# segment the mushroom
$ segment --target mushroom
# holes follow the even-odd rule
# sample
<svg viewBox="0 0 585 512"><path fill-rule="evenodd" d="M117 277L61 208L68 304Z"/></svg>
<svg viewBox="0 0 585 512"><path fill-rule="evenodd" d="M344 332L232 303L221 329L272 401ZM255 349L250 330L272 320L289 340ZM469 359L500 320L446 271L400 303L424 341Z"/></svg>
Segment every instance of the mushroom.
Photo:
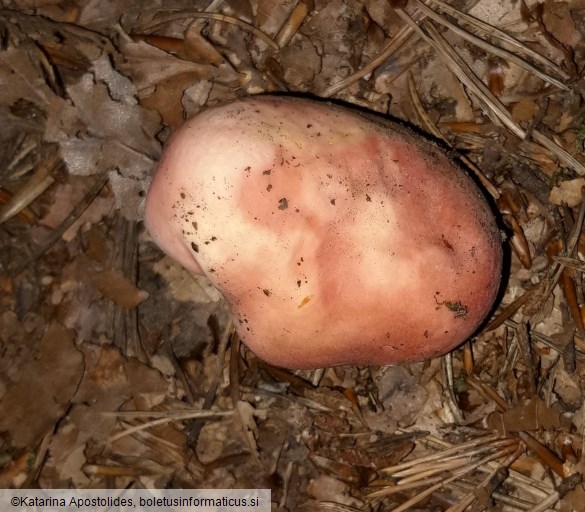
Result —
<svg viewBox="0 0 585 512"><path fill-rule="evenodd" d="M188 121L170 140L148 193L145 216L147 227L160 247L189 270L207 276L228 300L241 340L260 357L274 365L303 369L345 364L390 364L420 360L444 354L470 337L489 313L499 287L502 262L501 237L488 203L470 177L452 162L438 146L394 121L321 102L273 96L257 96L208 109Z"/></svg>

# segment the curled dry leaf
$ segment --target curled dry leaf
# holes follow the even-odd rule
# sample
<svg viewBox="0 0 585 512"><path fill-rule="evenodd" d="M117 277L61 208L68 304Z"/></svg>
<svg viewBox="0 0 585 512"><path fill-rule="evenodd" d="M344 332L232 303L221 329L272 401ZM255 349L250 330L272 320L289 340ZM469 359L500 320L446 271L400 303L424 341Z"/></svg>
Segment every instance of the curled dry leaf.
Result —
<svg viewBox="0 0 585 512"><path fill-rule="evenodd" d="M122 307L129 309L133 309L149 297L148 292L139 289L128 279L123 274L120 270L106 270L99 272L94 272L89 275L89 278L92 283L100 292L103 296L112 300Z"/></svg>
<svg viewBox="0 0 585 512"><path fill-rule="evenodd" d="M122 70L132 78L137 90L137 94L143 107L158 112L169 127L176 129L184 120L182 101L185 91L193 85L210 80L236 85L238 81L237 73L224 61L221 54L192 27L185 32L185 39L156 37L150 36L136 42L126 42L122 48L126 60L122 65Z"/></svg>
<svg viewBox="0 0 585 512"><path fill-rule="evenodd" d="M554 187L551 192L548 200L553 204L560 206L564 204L572 208L577 207L581 202L583 197L582 193L583 187L585 184L585 178L579 178L575 179L562 181L559 185Z"/></svg>

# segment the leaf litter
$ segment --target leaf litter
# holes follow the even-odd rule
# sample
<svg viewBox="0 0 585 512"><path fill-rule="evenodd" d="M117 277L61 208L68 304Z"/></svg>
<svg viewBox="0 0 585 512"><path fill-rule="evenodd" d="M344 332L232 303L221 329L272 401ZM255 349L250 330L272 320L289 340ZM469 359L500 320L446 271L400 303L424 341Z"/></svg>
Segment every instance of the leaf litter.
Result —
<svg viewBox="0 0 585 512"><path fill-rule="evenodd" d="M0 6L0 394L0 486L5 487L269 487L275 510L580 510L583 500L585 333L583 221L584 128L583 71L585 3L546 0L538 2L331 0L216 0L194 4L179 0L162 9L157 2L34 2L6 0ZM336 98L408 121L444 140L478 177L499 208L509 250L504 288L494 316L470 342L443 359L388 368L343 367L292 373L260 362L237 341L222 297L204 279L194 277L158 251L140 223L145 195L164 142L182 122L207 106L262 92L289 92Z"/></svg>

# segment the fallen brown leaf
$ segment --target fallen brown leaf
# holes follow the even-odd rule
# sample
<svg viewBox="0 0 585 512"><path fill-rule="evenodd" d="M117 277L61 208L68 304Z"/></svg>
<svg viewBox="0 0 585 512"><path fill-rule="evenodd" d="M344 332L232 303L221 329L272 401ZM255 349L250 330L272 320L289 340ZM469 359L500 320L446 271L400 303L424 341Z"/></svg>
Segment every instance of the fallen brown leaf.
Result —
<svg viewBox="0 0 585 512"><path fill-rule="evenodd" d="M20 447L34 447L35 443L53 427L66 411L69 403L76 391L83 373L83 354L75 347L73 332L54 322L49 327L39 343L39 356L23 367L19 381L9 389L0 401L0 430L8 433L14 445Z"/></svg>
<svg viewBox="0 0 585 512"><path fill-rule="evenodd" d="M107 270L103 271L89 273L89 280L99 291L103 296L112 300L122 307L129 309L133 309L149 297L148 292L141 290L134 285L130 280L126 278L120 270Z"/></svg>

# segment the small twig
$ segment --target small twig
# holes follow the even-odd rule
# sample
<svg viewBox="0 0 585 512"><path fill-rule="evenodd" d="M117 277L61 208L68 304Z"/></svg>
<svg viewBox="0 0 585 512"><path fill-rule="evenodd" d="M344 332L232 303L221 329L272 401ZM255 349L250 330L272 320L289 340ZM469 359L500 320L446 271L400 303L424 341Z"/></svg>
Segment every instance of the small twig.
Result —
<svg viewBox="0 0 585 512"><path fill-rule="evenodd" d="M448 144L447 138L443 134L430 118L424 109L417 92L416 87L411 71L408 75L408 80L409 94L414 107L424 130L428 132ZM490 182L484 174L470 159L463 155L460 155L459 158L464 165L474 173L484 187L494 199L498 199L500 194L496 187Z"/></svg>
<svg viewBox="0 0 585 512"><path fill-rule="evenodd" d="M17 165L25 161L26 157L32 153L38 146L37 141L31 136L21 132L17 136L14 146L17 148L11 157L10 162L6 165L0 182L0 186L4 186L5 181L8 175L13 179L21 177L31 169L32 164L23 164L20 169L16 170Z"/></svg>
<svg viewBox="0 0 585 512"><path fill-rule="evenodd" d="M429 485L435 485L443 480L443 476L435 476L437 477L427 478L423 480L415 481L403 484L404 485L394 485L388 486L376 491L367 494L366 497L370 499L377 498L381 498L389 496L393 494L400 493Z"/></svg>
<svg viewBox="0 0 585 512"><path fill-rule="evenodd" d="M541 499L546 498L554 489L549 485L543 482L533 479L511 469L509 479L512 484ZM454 450L474 442L477 444L478 440L471 441L458 446L452 444L444 440L432 435L427 435L419 441L434 448L444 448L449 451ZM480 471L488 473L498 466L492 463L476 468ZM494 438L503 438L503 436L494 435L480 438L484 440L484 442L488 442ZM432 457L441 458L447 451L432 454ZM408 428L400 428L399 430L406 433L411 433L415 430ZM416 464L416 461L409 461L408 463Z"/></svg>
<svg viewBox="0 0 585 512"><path fill-rule="evenodd" d="M238 334L233 334L232 339L230 352L229 373L230 394L233 408L235 409L240 399L239 376L240 344L240 340Z"/></svg>
<svg viewBox="0 0 585 512"><path fill-rule="evenodd" d="M283 477L283 489L281 498L278 505L278 509L285 509L287 499L290 486L290 482L291 480L294 467L294 461L289 461L285 470Z"/></svg>
<svg viewBox="0 0 585 512"><path fill-rule="evenodd" d="M447 484L456 480L468 473L489 462L491 462L504 456L509 453L509 449L505 449L492 454L488 455L477 461L466 465L460 469L456 470L453 475L432 486L404 503L398 507L392 510L392 512L402 512L408 510L409 508Z"/></svg>
<svg viewBox="0 0 585 512"><path fill-rule="evenodd" d="M472 91L483 106L485 112L494 122L499 121L513 133L523 140L526 138L526 133L514 120L505 106L473 72L465 62L447 41L442 36L430 21L423 21L420 27L403 9L396 9L397 14L417 33L434 48L458 79ZM580 175L585 175L585 166L561 147L537 130L533 130L532 137L535 141L550 151L560 161L571 168Z"/></svg>
<svg viewBox="0 0 585 512"><path fill-rule="evenodd" d="M182 421L191 419L208 420L232 416L236 414L235 410L222 411L192 410L194 411L162 412L165 416L159 417L154 420L130 427L120 432L109 437L108 442L113 442L126 436L135 434L156 426L177 421ZM127 413L122 412L104 413L106 415L127 416L135 415L137 417L145 412L131 411ZM266 409L255 409L253 415L264 416L267 411ZM162 416L160 411L150 411L145 414L151 416Z"/></svg>
<svg viewBox="0 0 585 512"><path fill-rule="evenodd" d="M535 61L553 70L564 80L568 80L572 77L553 62L507 33L493 26L466 13L461 12L452 6L440 0L431 0L434 4L438 5L440 9L457 19L461 20L491 36L497 38L524 53Z"/></svg>
<svg viewBox="0 0 585 512"><path fill-rule="evenodd" d="M430 18L452 31L471 43L487 52L514 63L518 66L559 88L565 90L571 90L568 86L559 80L548 75L533 65L509 51L496 46L474 35L458 26L451 23L448 20L431 9L419 0L411 0L416 7L418 9Z"/></svg>
<svg viewBox="0 0 585 512"><path fill-rule="evenodd" d="M311 383L314 387L318 387L324 374L326 369L324 368L313 370L311 378Z"/></svg>
<svg viewBox="0 0 585 512"><path fill-rule="evenodd" d="M22 188L11 197L7 203L0 210L0 224L4 223L20 213L48 189L52 185L55 183L55 179L51 174L47 166L43 166L38 169Z"/></svg>
<svg viewBox="0 0 585 512"><path fill-rule="evenodd" d="M575 272L570 268L564 268L560 281L561 283L561 287L570 316L575 328L581 337L585 337L585 327L582 316L580 302L577 294L577 290L574 278Z"/></svg>
<svg viewBox="0 0 585 512"><path fill-rule="evenodd" d="M498 434L494 434L481 437L466 442L459 445L451 445L446 449L440 452L429 455L416 459L392 466L386 467L381 469L380 472L390 475L421 463L426 462L441 460L450 455L462 452L470 448L473 448L491 443L505 438ZM411 433L411 431L407 429L402 429L404 432Z"/></svg>
<svg viewBox="0 0 585 512"><path fill-rule="evenodd" d="M279 30L278 34L276 36L276 42L279 47L282 48L288 45L301 26L305 21L310 13L314 8L314 4L313 0L299 0L292 8L286 21Z"/></svg>
<svg viewBox="0 0 585 512"><path fill-rule="evenodd" d="M527 290L520 296L511 303L503 308L486 326L483 330L484 332L488 332L497 328L504 323L516 313L531 297L538 288L536 285Z"/></svg>
<svg viewBox="0 0 585 512"><path fill-rule="evenodd" d="M152 418L154 419L174 417L181 417L185 415L195 415L192 417L198 417L199 414L203 413L204 415L209 414L210 411L203 411L198 408L186 408L173 411L166 410L156 411L106 411L100 414L106 417L114 417L126 420L131 420L137 418Z"/></svg>
<svg viewBox="0 0 585 512"><path fill-rule="evenodd" d="M541 502L528 510L527 512L543 512L552 507L553 507L560 498L560 494L556 490Z"/></svg>
<svg viewBox="0 0 585 512"><path fill-rule="evenodd" d="M529 510L533 505L533 503L523 499L501 492L494 492L492 496L497 501L505 505L509 505L521 510ZM447 487L452 489L463 490L467 492L473 493L477 487L475 484L461 480L448 484Z"/></svg>
<svg viewBox="0 0 585 512"><path fill-rule="evenodd" d="M167 417L164 417L131 427L109 437L107 441L111 443L122 438L153 427L159 425L177 421L192 419L203 419L208 420L233 415L234 411L200 411L194 411L178 413L167 413Z"/></svg>
<svg viewBox="0 0 585 512"><path fill-rule="evenodd" d="M23 489L29 489L35 487L34 483L37 481L47 459L47 453L49 452L50 446L55 434L55 426L52 427L42 438L40 443L36 451L36 455L28 473L26 480L19 487Z"/></svg>
<svg viewBox="0 0 585 512"><path fill-rule="evenodd" d="M523 446L519 444L515 452L495 468L486 477L476 488L461 500L461 502L449 508L446 512L462 512L476 500L484 502L474 504L474 510L478 504L481 510L484 510L486 504L494 493L504 482L508 477L509 473L508 468L524 451Z"/></svg>
<svg viewBox="0 0 585 512"><path fill-rule="evenodd" d="M392 478L402 478L399 484L406 483L428 476L434 473L465 465L472 458L480 454L500 448L518 444L516 440L508 438L503 439L446 457L442 457L440 460L429 463L418 464L411 468L391 474Z"/></svg>
<svg viewBox="0 0 585 512"><path fill-rule="evenodd" d="M580 175L585 175L585 166L565 150L543 134L537 130L533 130L532 135L533 139L552 153L562 162L571 168Z"/></svg>
<svg viewBox="0 0 585 512"><path fill-rule="evenodd" d="M567 267L572 268L580 272L585 273L585 262L580 261L576 258L561 256L556 256L552 259L565 265Z"/></svg>
<svg viewBox="0 0 585 512"><path fill-rule="evenodd" d="M552 338L537 331L532 330L531 333L532 338L548 347L562 355L565 349L565 347L554 340ZM511 320L506 320L506 325L514 329L516 329L519 324ZM576 339L576 344L581 350L585 350L585 346L582 340L580 342L578 337Z"/></svg>
<svg viewBox="0 0 585 512"><path fill-rule="evenodd" d="M193 18L196 19L208 19L238 26L242 29L252 33L256 36L261 39L271 47L276 50L280 49L279 45L271 37L261 30L246 22L233 17L221 14L186 10L173 13L168 13L154 20L149 24L140 25L137 29L141 31L152 31L168 22Z"/></svg>
<svg viewBox="0 0 585 512"><path fill-rule="evenodd" d="M173 349L172 342L166 342L167 351L167 356L173 367L175 371L175 374L180 382L182 383L183 387L188 403L192 405L196 404L196 399L192 389L191 384L179 362Z"/></svg>
<svg viewBox="0 0 585 512"><path fill-rule="evenodd" d="M518 434L519 436L529 449L533 451L541 460L545 465L551 469L558 475L564 478L566 476L563 466L563 462L550 450L538 441L532 436L526 432L520 431Z"/></svg>
<svg viewBox="0 0 585 512"><path fill-rule="evenodd" d="M165 469L161 467L158 473L151 468L145 468L125 466L120 466L89 464L83 464L82 471L88 475L94 475L104 477L136 477L163 473Z"/></svg>
<svg viewBox="0 0 585 512"><path fill-rule="evenodd" d="M348 77L322 91L319 95L325 98L330 97L366 76L386 61L414 37L414 33L410 26L403 27L396 35L392 37L376 57L368 64Z"/></svg>
<svg viewBox="0 0 585 512"><path fill-rule="evenodd" d="M446 139L442 132L438 129L427 113L423 106L417 91L416 86L412 72L408 72L408 89L410 98L423 129L434 136L438 139L446 142Z"/></svg>
<svg viewBox="0 0 585 512"><path fill-rule="evenodd" d="M525 139L525 132L513 120L506 108L489 89L474 73L460 56L442 36L431 21L425 20L420 26L402 9L396 9L397 14L422 38L433 47L448 67L463 84L473 92L484 106L487 115L498 120L521 139Z"/></svg>
<svg viewBox="0 0 585 512"><path fill-rule="evenodd" d="M335 512L362 512L362 509L360 509L339 503L333 502L325 502L321 501L318 505L320 509L328 510L332 510Z"/></svg>
<svg viewBox="0 0 585 512"><path fill-rule="evenodd" d="M502 399L495 390L484 382L478 382L472 378L468 378L466 381L468 385L476 391L485 398L487 402L494 402L499 410L501 412L505 412L510 408L503 398ZM506 373L502 372L503 376ZM512 353L512 350L508 351ZM507 357L507 361L509 360ZM515 345L511 346L514 347Z"/></svg>
<svg viewBox="0 0 585 512"><path fill-rule="evenodd" d="M125 219L119 212L116 216L114 231L114 247L111 258L111 267L121 271L123 275L136 285L138 280L138 263L137 222ZM141 341L138 331L138 325L137 308L128 309L120 307L117 303L110 302L109 307L111 311L111 329L109 336L113 341L115 346L119 347L126 356L135 357L142 362L147 362L148 358Z"/></svg>
<svg viewBox="0 0 585 512"><path fill-rule="evenodd" d="M585 218L585 192L583 192L578 218L574 224L570 235L563 252L562 256L567 257L572 256L579 240ZM549 268L546 275L550 277L549 283L542 297L539 312L541 312L548 298L558 283L564 269L564 263L560 260L556 259ZM533 321L532 322L535 326L538 322ZM543 283L547 281L544 279Z"/></svg>
<svg viewBox="0 0 585 512"><path fill-rule="evenodd" d="M452 354L448 353L442 357L443 381L445 391L444 395L448 406L456 423L461 423L464 418L457 404L454 392L454 380L453 371Z"/></svg>

